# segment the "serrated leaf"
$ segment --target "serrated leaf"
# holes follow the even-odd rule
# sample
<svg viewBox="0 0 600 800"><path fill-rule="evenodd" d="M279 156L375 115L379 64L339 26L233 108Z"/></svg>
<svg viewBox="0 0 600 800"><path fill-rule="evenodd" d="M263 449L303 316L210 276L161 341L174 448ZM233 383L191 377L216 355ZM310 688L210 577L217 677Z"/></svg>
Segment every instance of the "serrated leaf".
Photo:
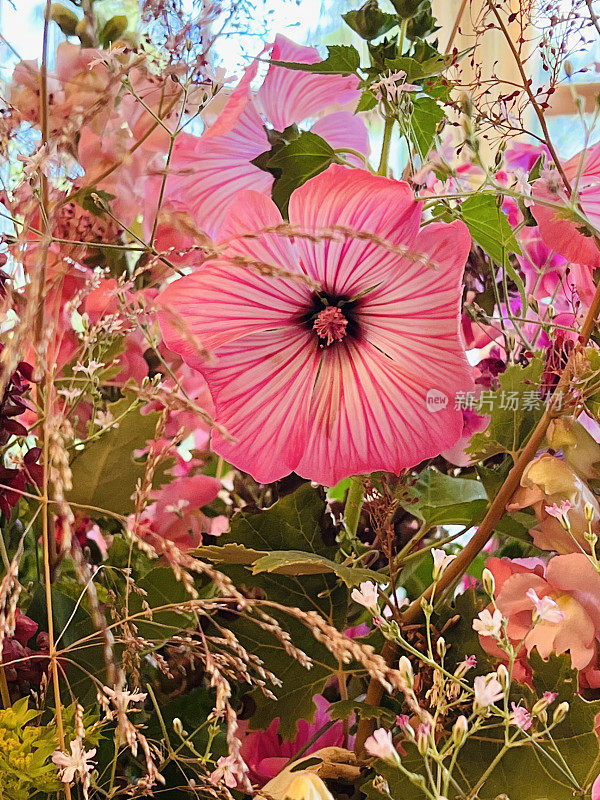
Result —
<svg viewBox="0 0 600 800"><path fill-rule="evenodd" d="M426 158L432 146L438 124L444 118L444 111L434 99L426 96L422 96L413 100L413 111L410 118L410 136L418 152L422 159Z"/></svg>
<svg viewBox="0 0 600 800"><path fill-rule="evenodd" d="M502 452L513 455L520 450L537 423L543 412L543 404L541 400L537 400L537 405L533 402L538 392L544 367L542 360L535 357L527 367L512 365L499 377L500 389L493 394L489 424L485 431L474 434L466 450L475 459L480 460Z"/></svg>
<svg viewBox="0 0 600 800"><path fill-rule="evenodd" d="M401 498L402 505L414 515L431 525L450 524L459 524L470 525L484 512L487 505L487 495L483 485L480 481L459 477L453 477L439 472L431 467L427 467L419 476L415 485L406 492L406 496Z"/></svg>
<svg viewBox="0 0 600 800"><path fill-rule="evenodd" d="M388 725L395 724L397 715L394 711L380 706L374 706L358 700L343 700L331 704L328 709L328 714L331 720L341 720L348 719L354 711L358 716L363 718L380 720Z"/></svg>
<svg viewBox="0 0 600 800"><path fill-rule="evenodd" d="M377 3L373 0L369 0L359 9L350 11L341 15L348 26L364 39L370 41L383 35L400 24L397 16L380 10Z"/></svg>
<svg viewBox="0 0 600 800"><path fill-rule="evenodd" d="M271 60L270 63L279 66L294 70L310 72L320 74L333 74L348 75L355 74L360 66L360 55L357 49L350 45L331 45L327 47L328 55L326 59L322 61L311 64L295 62L288 62L276 60Z"/></svg>
<svg viewBox="0 0 600 800"><path fill-rule="evenodd" d="M365 111L369 111L373 109L377 106L377 100L369 89L363 91L354 112L356 114Z"/></svg>
<svg viewBox="0 0 600 800"><path fill-rule="evenodd" d="M472 237L488 254L495 261L505 267L509 266L508 253L520 254L520 250L507 217L498 206L496 196L489 194L474 194L465 200L460 207L461 217L468 227Z"/></svg>
<svg viewBox="0 0 600 800"><path fill-rule="evenodd" d="M281 174L274 182L271 196L285 217L287 214L287 209L290 197L293 191L298 188L311 178L319 174L329 167L335 159L335 152L325 140L311 132L304 131L293 141L279 149L271 158L268 163L269 169L280 170Z"/></svg>
<svg viewBox="0 0 600 800"><path fill-rule="evenodd" d="M154 437L159 414L154 412L143 415L130 392L124 398L107 406L114 420L120 419L118 426L112 427L96 439L86 444L83 450L76 453L71 463L73 478L73 489L66 495L69 502L90 506L125 515L132 512L134 507L131 498L136 486L136 482L144 476L145 467L143 463L134 459L134 452L146 446L147 442Z"/></svg>

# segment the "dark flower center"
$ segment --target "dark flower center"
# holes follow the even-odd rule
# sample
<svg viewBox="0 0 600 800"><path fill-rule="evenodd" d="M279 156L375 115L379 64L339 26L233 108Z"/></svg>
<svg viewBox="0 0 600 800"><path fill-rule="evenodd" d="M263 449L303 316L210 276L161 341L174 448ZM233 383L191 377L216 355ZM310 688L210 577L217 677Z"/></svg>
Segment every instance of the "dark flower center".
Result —
<svg viewBox="0 0 600 800"><path fill-rule="evenodd" d="M328 347L342 340L347 336L357 337L358 331L358 326L354 309L358 303L343 296L336 296L323 292L314 292L309 310L301 317L305 325L316 333L321 347Z"/></svg>

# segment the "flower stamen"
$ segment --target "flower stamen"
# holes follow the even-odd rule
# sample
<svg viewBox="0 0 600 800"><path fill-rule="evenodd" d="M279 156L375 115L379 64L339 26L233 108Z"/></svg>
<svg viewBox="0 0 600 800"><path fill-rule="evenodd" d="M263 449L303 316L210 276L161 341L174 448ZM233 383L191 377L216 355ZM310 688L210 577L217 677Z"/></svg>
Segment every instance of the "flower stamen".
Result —
<svg viewBox="0 0 600 800"><path fill-rule="evenodd" d="M325 346L330 346L335 341L341 341L346 334L346 330L348 321L338 306L328 306L319 313L314 323L313 327L320 339L325 339Z"/></svg>

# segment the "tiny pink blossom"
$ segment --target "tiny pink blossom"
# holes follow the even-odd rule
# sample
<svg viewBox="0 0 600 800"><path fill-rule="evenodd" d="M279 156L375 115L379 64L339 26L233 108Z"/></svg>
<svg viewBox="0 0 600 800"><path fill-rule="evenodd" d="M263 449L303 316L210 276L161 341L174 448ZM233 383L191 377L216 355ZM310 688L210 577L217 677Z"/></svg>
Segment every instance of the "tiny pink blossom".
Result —
<svg viewBox="0 0 600 800"><path fill-rule="evenodd" d="M559 507L557 503L555 503L550 506L545 506L545 509L548 514L560 520L564 519L567 515L572 506L568 500L562 500Z"/></svg>
<svg viewBox="0 0 600 800"><path fill-rule="evenodd" d="M244 777L244 773L238 760L230 755L226 757L220 757L217 762L217 766L210 776L210 781L215 784L223 781L228 788L232 789L237 787L242 781Z"/></svg>
<svg viewBox="0 0 600 800"><path fill-rule="evenodd" d="M555 601L550 596L544 595L540 600L534 588L530 588L525 595L531 600L535 607L534 622L540 621L544 621L552 623L559 623L565 619L565 614L559 607Z"/></svg>
<svg viewBox="0 0 600 800"><path fill-rule="evenodd" d="M393 743L391 731L379 727L366 741L365 746L366 751L372 756L387 761L398 761L398 755Z"/></svg>
<svg viewBox="0 0 600 800"><path fill-rule="evenodd" d="M511 722L525 732L530 729L532 725L532 719L531 715L527 709L513 702L511 703L512 713L510 719Z"/></svg>
<svg viewBox="0 0 600 800"><path fill-rule="evenodd" d="M376 584L370 581L360 583L360 588L353 589L351 596L352 600L368 609L376 611L378 607L378 593Z"/></svg>
<svg viewBox="0 0 600 800"><path fill-rule="evenodd" d="M414 731L410 723L410 719L408 715L404 714L397 716L396 720L397 724L404 733L412 738L414 735Z"/></svg>
<svg viewBox="0 0 600 800"><path fill-rule="evenodd" d="M547 703L549 705L555 701L557 697L557 693L549 691L547 691L543 693L543 698Z"/></svg>
<svg viewBox="0 0 600 800"><path fill-rule="evenodd" d="M96 766L93 758L96 753L95 747L89 751L84 750L81 739L78 738L70 742L70 754L57 750L52 755L52 760L59 769L59 775L62 782L69 784L77 778L81 781L83 789L84 798L87 800L90 782L89 776Z"/></svg>
<svg viewBox="0 0 600 800"><path fill-rule="evenodd" d="M593 783L591 794L591 800L600 800L600 774Z"/></svg>

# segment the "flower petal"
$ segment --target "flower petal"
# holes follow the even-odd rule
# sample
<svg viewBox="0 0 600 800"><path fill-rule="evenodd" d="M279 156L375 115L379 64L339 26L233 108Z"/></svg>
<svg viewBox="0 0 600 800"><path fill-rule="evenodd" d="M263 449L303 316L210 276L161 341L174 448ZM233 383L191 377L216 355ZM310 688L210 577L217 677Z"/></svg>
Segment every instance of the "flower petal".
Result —
<svg viewBox="0 0 600 800"><path fill-rule="evenodd" d="M250 473L257 481L268 483L281 478L295 469L305 448L308 427L311 392L319 366L320 355L314 334L295 326L253 334L219 349L215 366L204 366L203 371L209 383L215 404L217 419L237 441L232 442L215 432L212 438L212 449L240 469Z"/></svg>
<svg viewBox="0 0 600 800"><path fill-rule="evenodd" d="M311 126L311 131L326 140L333 149L341 149L350 148L368 156L370 150L368 130L364 122L361 118L349 111L343 110L325 115ZM351 155L344 155L345 158L360 166L365 166L361 160Z"/></svg>
<svg viewBox="0 0 600 800"><path fill-rule="evenodd" d="M240 190L251 189L268 196L274 177L250 162L270 147L260 119L252 103L248 102L237 118L235 125L222 135L215 135L220 125L219 121L200 138L183 132L177 137L164 199L176 209L190 212L200 228L211 235L215 234L223 220L229 205ZM230 120L223 127L228 127Z"/></svg>
<svg viewBox="0 0 600 800"><path fill-rule="evenodd" d="M258 100L264 114L276 130L282 131L289 126L316 115L328 107L334 105L342 105L358 100L358 78L355 74L347 77L339 75L322 75L288 69L271 64L264 81L258 92ZM271 55L272 60L311 64L322 60L316 48L298 45L281 35L277 34Z"/></svg>
<svg viewBox="0 0 600 800"><path fill-rule="evenodd" d="M368 341L399 364L403 370L426 379L431 387L440 387L454 405L453 392L471 390L473 382L472 370L467 361L462 340L460 321L460 305L462 277L471 242L467 228L462 222L456 221L451 224L431 223L420 232L413 247L416 254L423 255L430 261L426 264L408 259L398 259L393 275L360 301L356 313L359 325Z"/></svg>
<svg viewBox="0 0 600 800"><path fill-rule="evenodd" d="M355 231L378 236L395 245L411 247L417 235L421 213L421 204L416 201L408 184L373 175L365 170L333 165L295 191L290 198L289 215L291 224L310 233L319 233L336 225L348 227ZM325 289L333 294L352 296L378 283L394 268L400 257L372 241L347 236L336 241L326 240L314 242L298 237L297 246L306 270L313 277L323 282Z"/></svg>
<svg viewBox="0 0 600 800"><path fill-rule="evenodd" d="M381 469L397 473L439 453L458 439L462 429L462 414L451 405L436 413L428 411L426 398L429 382L404 372L392 361L365 341L357 342L347 337L341 344L325 349L309 413L310 423L304 456L294 471L300 475L330 486L347 476ZM439 385L443 385L444 377L440 376Z"/></svg>

